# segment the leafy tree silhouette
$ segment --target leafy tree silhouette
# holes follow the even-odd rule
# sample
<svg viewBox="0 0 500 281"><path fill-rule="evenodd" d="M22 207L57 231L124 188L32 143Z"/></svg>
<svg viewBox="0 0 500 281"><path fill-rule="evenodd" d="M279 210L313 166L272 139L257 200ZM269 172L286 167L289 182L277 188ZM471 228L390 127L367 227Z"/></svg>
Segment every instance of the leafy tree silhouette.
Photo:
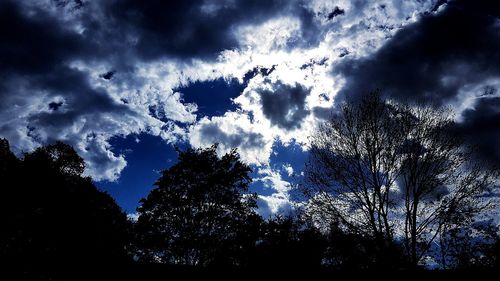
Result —
<svg viewBox="0 0 500 281"><path fill-rule="evenodd" d="M74 279L99 273L103 270L111 270L113 266L126 261L126 248L128 225L127 217L108 194L97 189L93 184L90 178L82 176L85 166L83 161L71 147L60 142L37 149L33 152L25 154L23 159L16 158L9 148L8 142L2 138L0 142L0 175L2 198L0 212L3 216L0 238L0 262L15 275L12 279L49 279L53 280L66 279Z"/></svg>
<svg viewBox="0 0 500 281"><path fill-rule="evenodd" d="M219 158L217 154L217 145L204 149L188 149L184 151L178 151L178 163L164 171L155 184L157 188L153 189L138 209L139 216L135 228L137 232L137 256L143 261L204 267L220 265L241 266L245 261L246 252L254 246L259 230L260 218L254 211L256 204L256 194L247 192L251 180L249 167L241 161L235 149Z"/></svg>

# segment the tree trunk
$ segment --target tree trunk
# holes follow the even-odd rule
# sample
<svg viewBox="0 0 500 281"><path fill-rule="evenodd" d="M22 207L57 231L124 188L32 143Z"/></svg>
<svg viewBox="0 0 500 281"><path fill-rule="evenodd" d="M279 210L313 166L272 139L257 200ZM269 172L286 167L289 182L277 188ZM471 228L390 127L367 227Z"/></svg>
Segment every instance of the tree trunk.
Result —
<svg viewBox="0 0 500 281"><path fill-rule="evenodd" d="M412 213L411 234L411 262L412 266L416 268L418 264L417 255L417 212L418 202L414 197L414 201Z"/></svg>

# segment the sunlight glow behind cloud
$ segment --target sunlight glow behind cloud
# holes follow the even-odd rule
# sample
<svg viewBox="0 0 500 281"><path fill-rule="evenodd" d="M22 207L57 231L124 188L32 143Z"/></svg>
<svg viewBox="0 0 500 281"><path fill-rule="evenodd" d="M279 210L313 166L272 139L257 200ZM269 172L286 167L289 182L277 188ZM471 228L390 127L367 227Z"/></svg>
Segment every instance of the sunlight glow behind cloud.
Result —
<svg viewBox="0 0 500 281"><path fill-rule="evenodd" d="M44 36L55 46L64 46L60 51L22 46L19 54L32 55L30 79L20 79L27 73L22 61L17 61L15 68L0 70L5 77L0 84L0 136L9 139L18 153L61 139L74 146L87 163L87 174L98 180L116 181L127 164L126 155L113 153L110 138L144 134L156 135L171 144L186 143L196 147L207 147L218 141L221 154L236 146L244 161L256 166L263 182L269 182L275 193L261 198L267 202L273 213L288 202L288 185L281 178L281 173L292 175L293 167L278 172L270 161L275 143L285 146L295 142L307 150L307 137L319 122L327 118L336 104L339 92L350 89L351 82L364 79L351 73L350 67L369 65L371 58L384 56L377 53L404 27L416 28L423 14L441 15L446 7L434 9L437 1L330 1L321 0L256 3L232 1L205 1L193 9L187 9L188 3L177 4L167 16L136 3L111 1L105 5L83 0L81 7L72 2L60 6L49 0L9 2L3 5L13 23L25 26L27 31L35 33L40 24L49 29ZM199 114L197 102L185 102L182 88L196 83L220 80L239 82L245 88L231 100L235 107L217 115L205 116ZM461 88L454 100L461 119L483 98L477 95L477 89L486 84L481 81ZM129 9L137 9L144 17L130 17ZM152 26L148 17L165 22L158 26ZM35 34L24 34L28 39ZM170 6L160 3L159 8ZM16 42L24 39L10 38Z"/></svg>

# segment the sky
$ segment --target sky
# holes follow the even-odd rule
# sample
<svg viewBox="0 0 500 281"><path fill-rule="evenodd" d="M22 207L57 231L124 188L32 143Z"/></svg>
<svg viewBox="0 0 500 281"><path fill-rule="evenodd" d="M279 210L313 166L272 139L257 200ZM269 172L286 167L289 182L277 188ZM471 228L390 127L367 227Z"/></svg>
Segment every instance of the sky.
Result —
<svg viewBox="0 0 500 281"><path fill-rule="evenodd" d="M0 8L0 137L7 138L17 155L58 140L71 144L86 162L86 174L94 179L98 187L110 193L127 213L134 213L140 199L148 194L160 172L176 162L175 148L206 147L218 142L220 155L236 146L243 160L253 168L251 191L259 193L259 212L264 216L287 212L294 203L290 192L301 179L304 165L307 160L308 137L343 101L352 100L376 89L382 90L384 97L397 101L451 107L457 130L485 161L500 163L500 5L489 1L442 1L274 0L262 1L240 0L154 1L111 0L107 1L65 0L1 0Z"/></svg>

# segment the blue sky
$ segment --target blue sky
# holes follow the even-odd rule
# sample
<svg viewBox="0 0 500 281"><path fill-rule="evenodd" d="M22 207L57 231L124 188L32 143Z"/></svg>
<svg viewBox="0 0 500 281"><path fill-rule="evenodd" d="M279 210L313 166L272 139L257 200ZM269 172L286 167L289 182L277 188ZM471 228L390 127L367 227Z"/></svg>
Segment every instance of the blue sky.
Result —
<svg viewBox="0 0 500 281"><path fill-rule="evenodd" d="M103 181L95 183L102 189L110 193L124 210L128 213L133 213L138 205L140 199L146 197L162 170L167 169L177 161L176 145L179 149L184 149L190 146L185 142L179 142L175 144L168 144L161 138L142 133L131 135L124 137L116 137L110 140L112 151L116 154L123 154L127 159L127 165L123 170L119 179L115 181ZM197 104L199 114L205 116L209 116L221 114L234 107L231 98L237 97L241 91L243 87L236 82L227 82L222 79L208 82L195 82L186 87L181 87L175 90L181 91L185 102L192 102Z"/></svg>
<svg viewBox="0 0 500 281"><path fill-rule="evenodd" d="M72 145L86 163L86 175L91 176L99 187L109 192L128 213L134 212L140 198L147 194L158 175L158 170L168 168L176 159L174 147L206 147L218 142L220 155L237 147L242 159L254 169L252 190L259 194L259 212L265 216L289 210L293 202L290 192L297 183L307 157L308 138L320 124L346 100L353 100L366 93L379 88L387 99L406 102L418 102L432 106L447 106L454 111L456 129L485 161L499 162L500 116L500 38L498 10L474 1L449 0L397 1L300 0L280 1L229 0L143 1L121 0L99 1L5 0L0 2L0 77L0 137L8 139L17 155L60 140Z"/></svg>
<svg viewBox="0 0 500 281"><path fill-rule="evenodd" d="M124 168L119 179L113 182L107 181L96 182L96 185L112 195L120 206L128 213L134 213L140 199L146 197L149 192L153 187L154 182L158 179L160 171L169 167L176 161L176 152L173 146L164 142L161 138L156 137L145 134L134 136L129 136L125 138L118 138L111 141L113 149L116 153L125 154L128 160L127 167Z"/></svg>
<svg viewBox="0 0 500 281"><path fill-rule="evenodd" d="M113 147L113 151L118 154L125 154L128 160L128 164L123 170L119 179L115 181L100 181L95 183L99 188L108 192L127 213L134 213L139 204L140 199L146 197L150 190L154 187L154 182L158 179L160 171L167 169L177 161L177 154L173 145L166 143L160 138L144 134L118 138L111 140ZM301 172L307 159L307 151L303 151L300 145L292 145L285 147L279 144L276 144L271 160L271 168L279 174L279 177L270 177L266 179L258 172L260 168L253 166L252 178L256 179L250 186L250 191L265 196L270 196L275 193L273 186L275 180L280 179L291 184L296 184L300 182L302 178ZM273 213L268 205L265 201L258 200L259 212L264 216L271 216ZM188 144L184 143L180 143L176 145L181 149L187 148ZM285 212L289 210L290 206L283 206L281 211Z"/></svg>
<svg viewBox="0 0 500 281"><path fill-rule="evenodd" d="M128 213L134 213L139 204L140 199L146 197L162 170L167 169L177 161L177 154L174 148L185 149L190 145L186 142L179 142L175 144L168 144L159 137L152 136L148 134L136 134L125 137L115 137L109 141L115 154L124 154L127 160L127 165L122 171L119 179L112 181L99 181L95 184L101 189L106 191L112 195L120 206ZM270 158L270 170L275 171L272 175L259 173L262 167L252 166L252 178L255 179L249 190L263 196L272 196L275 192L274 186L277 180L282 180L284 184L294 185L300 182L302 178L301 172L307 159L307 153L300 144L290 144L285 146L276 141L273 148L273 152ZM235 81L216 80L209 82L197 82L177 90L182 91L185 102L195 102L198 106L198 113L203 116L221 115L228 110L232 110L236 107L232 100L240 94L245 86ZM258 200L259 212L266 217L273 214L265 200ZM290 210L290 206L285 205L280 207L279 212L286 212Z"/></svg>

